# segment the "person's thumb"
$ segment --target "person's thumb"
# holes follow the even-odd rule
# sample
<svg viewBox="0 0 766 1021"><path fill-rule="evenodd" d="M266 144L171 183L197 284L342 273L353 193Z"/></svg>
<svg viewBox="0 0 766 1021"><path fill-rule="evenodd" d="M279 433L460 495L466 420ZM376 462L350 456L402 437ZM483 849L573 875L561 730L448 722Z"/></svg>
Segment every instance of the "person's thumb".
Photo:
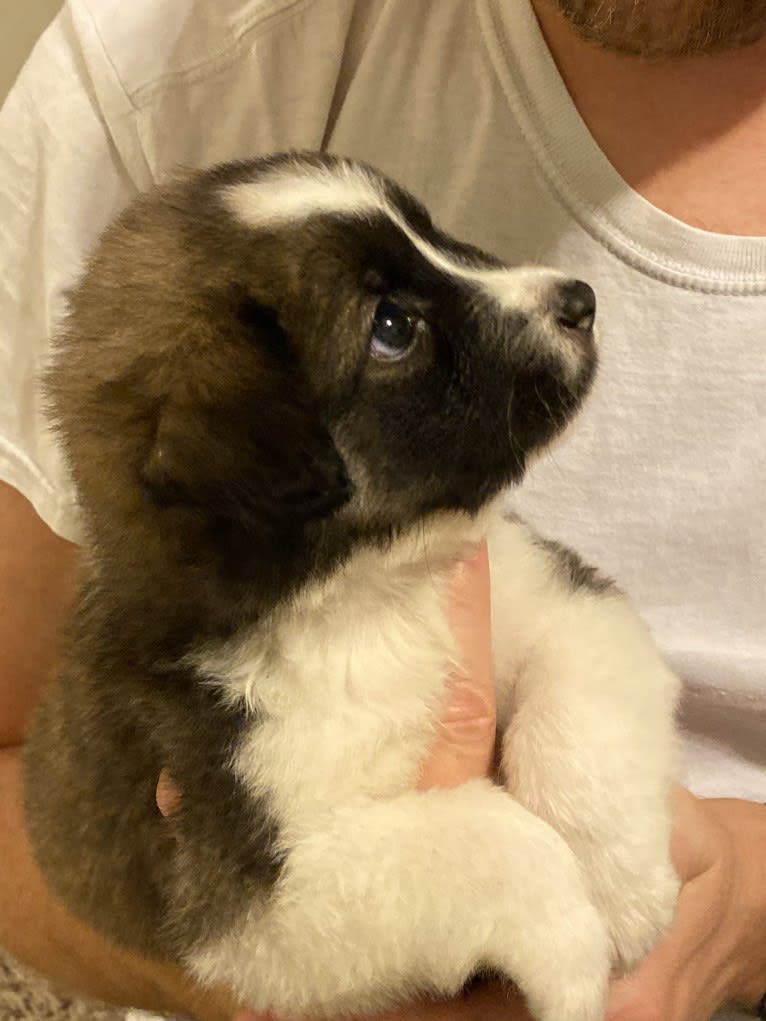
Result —
<svg viewBox="0 0 766 1021"><path fill-rule="evenodd" d="M451 627L458 647L460 667L454 671L448 682L447 702L440 721L437 737L423 766L418 787L424 789L435 787L452 787L490 773L494 754L496 715L492 671L490 586L487 548L485 542L475 557L458 565L451 580L449 613Z"/></svg>

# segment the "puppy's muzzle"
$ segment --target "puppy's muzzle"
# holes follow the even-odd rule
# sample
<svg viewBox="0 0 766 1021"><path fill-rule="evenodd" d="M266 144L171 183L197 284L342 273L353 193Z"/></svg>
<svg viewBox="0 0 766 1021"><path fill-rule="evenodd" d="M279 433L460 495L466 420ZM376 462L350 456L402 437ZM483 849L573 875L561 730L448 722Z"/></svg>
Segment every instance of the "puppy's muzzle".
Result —
<svg viewBox="0 0 766 1021"><path fill-rule="evenodd" d="M583 281L546 269L532 267L509 273L506 296L510 297L512 284L516 310L522 314L526 327L521 336L521 350L535 364L540 358L561 384L579 400L583 397L592 378L597 360L595 329L596 299L593 289Z"/></svg>

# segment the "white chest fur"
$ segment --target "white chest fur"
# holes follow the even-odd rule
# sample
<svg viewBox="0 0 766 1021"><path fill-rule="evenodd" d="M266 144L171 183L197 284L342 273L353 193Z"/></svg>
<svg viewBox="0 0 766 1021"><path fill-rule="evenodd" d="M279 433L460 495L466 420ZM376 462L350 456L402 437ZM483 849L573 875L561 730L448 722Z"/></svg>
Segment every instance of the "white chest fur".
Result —
<svg viewBox="0 0 766 1021"><path fill-rule="evenodd" d="M447 580L449 568L461 553L468 552L487 524L460 516L442 516L428 529L399 540L388 550L363 550L331 579L302 593L250 633L199 660L200 669L221 684L230 700L243 701L253 714L253 725L240 747L235 764L236 772L254 794L267 793L280 818L281 833L288 839L323 812L361 797L388 797L412 786L435 731L456 649L447 622Z"/></svg>

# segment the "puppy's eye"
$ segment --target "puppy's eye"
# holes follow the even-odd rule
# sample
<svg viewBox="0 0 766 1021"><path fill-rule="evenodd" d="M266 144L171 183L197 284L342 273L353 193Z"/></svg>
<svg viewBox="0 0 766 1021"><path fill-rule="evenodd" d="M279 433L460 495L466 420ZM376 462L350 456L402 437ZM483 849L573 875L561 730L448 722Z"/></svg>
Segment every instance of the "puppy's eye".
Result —
<svg viewBox="0 0 766 1021"><path fill-rule="evenodd" d="M373 319L370 348L371 355L380 360L393 361L404 357L413 346L417 323L417 318L386 298L379 300Z"/></svg>

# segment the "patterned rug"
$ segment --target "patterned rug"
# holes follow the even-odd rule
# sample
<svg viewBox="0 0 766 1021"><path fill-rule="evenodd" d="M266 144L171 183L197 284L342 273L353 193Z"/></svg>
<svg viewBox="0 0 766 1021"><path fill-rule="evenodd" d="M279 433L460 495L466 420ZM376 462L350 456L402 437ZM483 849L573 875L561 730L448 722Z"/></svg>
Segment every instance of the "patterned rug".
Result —
<svg viewBox="0 0 766 1021"><path fill-rule="evenodd" d="M0 949L0 1021L126 1021L124 1012L91 1002L59 994L45 981L22 966Z"/></svg>

